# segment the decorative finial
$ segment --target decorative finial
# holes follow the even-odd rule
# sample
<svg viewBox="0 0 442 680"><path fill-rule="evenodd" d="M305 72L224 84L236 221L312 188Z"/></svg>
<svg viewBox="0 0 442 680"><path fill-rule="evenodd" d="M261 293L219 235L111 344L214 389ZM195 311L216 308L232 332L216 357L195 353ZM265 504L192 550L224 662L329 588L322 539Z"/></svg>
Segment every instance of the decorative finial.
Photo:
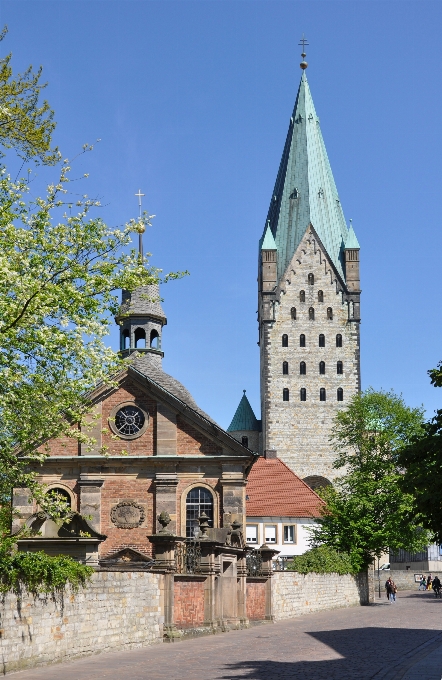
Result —
<svg viewBox="0 0 442 680"><path fill-rule="evenodd" d="M243 392L244 396L246 394L246 390L244 388Z"/></svg>
<svg viewBox="0 0 442 680"><path fill-rule="evenodd" d="M139 234L139 252L140 260L142 263L143 257L143 250L142 235L145 231L145 227L142 221L141 210L142 203L141 202L141 198L146 195L139 189L138 193L134 195L138 197L139 213L139 221L137 230Z"/></svg>
<svg viewBox="0 0 442 680"><path fill-rule="evenodd" d="M306 39L304 33L298 46L302 46L303 50L302 54L301 55L303 59L303 60L300 64L300 68L303 70L307 69L308 65L308 64L305 60L306 55L305 50L305 46L309 44Z"/></svg>

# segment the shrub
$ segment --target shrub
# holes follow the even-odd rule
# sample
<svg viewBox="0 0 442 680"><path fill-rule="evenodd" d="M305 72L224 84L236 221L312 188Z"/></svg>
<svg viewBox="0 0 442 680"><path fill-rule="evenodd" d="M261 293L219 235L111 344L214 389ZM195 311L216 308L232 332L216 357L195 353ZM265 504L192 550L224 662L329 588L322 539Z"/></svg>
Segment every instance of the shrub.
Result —
<svg viewBox="0 0 442 680"><path fill-rule="evenodd" d="M301 555L294 557L293 561L288 564L287 569L304 574L315 572L316 573L329 573L348 574L355 573L350 556L346 553L341 553L326 545L322 545L311 549Z"/></svg>

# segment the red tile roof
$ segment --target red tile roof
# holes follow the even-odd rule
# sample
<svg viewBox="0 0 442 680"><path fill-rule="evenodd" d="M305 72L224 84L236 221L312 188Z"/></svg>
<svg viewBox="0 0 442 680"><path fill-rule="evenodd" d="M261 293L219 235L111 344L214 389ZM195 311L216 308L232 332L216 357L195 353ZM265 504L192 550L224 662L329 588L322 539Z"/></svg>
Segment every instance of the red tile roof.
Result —
<svg viewBox="0 0 442 680"><path fill-rule="evenodd" d="M246 513L248 517L276 516L289 517L320 517L320 508L324 503L317 494L279 459L267 459L260 457L253 466L249 474L246 490Z"/></svg>

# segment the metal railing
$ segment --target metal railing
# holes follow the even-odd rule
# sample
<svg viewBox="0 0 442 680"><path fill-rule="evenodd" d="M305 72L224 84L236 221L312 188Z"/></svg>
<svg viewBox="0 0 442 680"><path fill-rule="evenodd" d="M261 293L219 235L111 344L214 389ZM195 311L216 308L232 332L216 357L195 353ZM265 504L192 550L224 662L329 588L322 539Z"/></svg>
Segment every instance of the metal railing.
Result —
<svg viewBox="0 0 442 680"><path fill-rule="evenodd" d="M259 550L252 549L247 552L246 558L246 562L247 576L252 577L262 576L262 556Z"/></svg>
<svg viewBox="0 0 442 680"><path fill-rule="evenodd" d="M176 569L178 574L197 574L201 573L201 546L200 542L194 539L186 539L185 541L176 545L175 552Z"/></svg>

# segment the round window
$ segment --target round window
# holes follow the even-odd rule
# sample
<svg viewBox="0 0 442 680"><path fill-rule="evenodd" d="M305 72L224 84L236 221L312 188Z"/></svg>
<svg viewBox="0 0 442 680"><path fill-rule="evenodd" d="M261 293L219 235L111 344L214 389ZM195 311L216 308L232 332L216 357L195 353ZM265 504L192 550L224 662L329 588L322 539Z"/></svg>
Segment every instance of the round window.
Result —
<svg viewBox="0 0 442 680"><path fill-rule="evenodd" d="M119 409L115 415L115 426L119 434L126 436L133 436L139 434L145 423L145 416L142 410L136 406L130 405L126 405Z"/></svg>

